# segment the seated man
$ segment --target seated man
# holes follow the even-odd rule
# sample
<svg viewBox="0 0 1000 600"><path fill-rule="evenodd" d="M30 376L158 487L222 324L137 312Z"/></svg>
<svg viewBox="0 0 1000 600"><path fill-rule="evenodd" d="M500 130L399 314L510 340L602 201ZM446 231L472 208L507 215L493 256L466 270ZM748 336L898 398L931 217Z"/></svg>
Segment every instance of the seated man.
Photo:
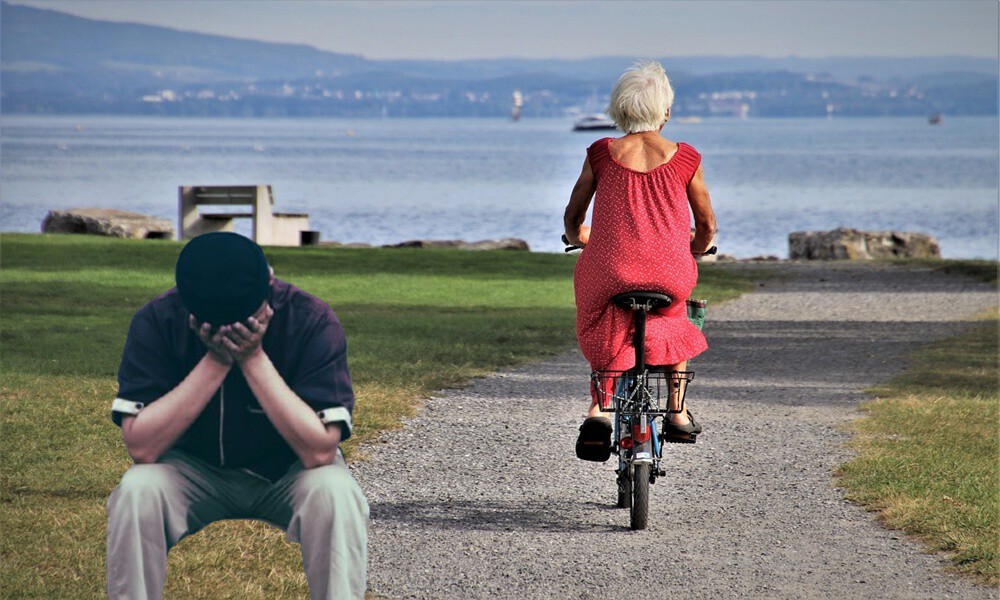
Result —
<svg viewBox="0 0 1000 600"><path fill-rule="evenodd" d="M363 598L366 582L368 504L345 465L338 443L350 436L354 397L347 363L344 331L331 309L320 300L274 277L258 244L235 233L211 233L193 239L182 250L176 264L176 287L147 303L132 319L118 375L120 389L111 409L114 422L121 427L125 445L135 464L127 470L108 502L107 588L110 598L144 599L162 596L169 548L208 524L221 519L260 519L286 530L288 540L299 542L312 598Z"/></svg>

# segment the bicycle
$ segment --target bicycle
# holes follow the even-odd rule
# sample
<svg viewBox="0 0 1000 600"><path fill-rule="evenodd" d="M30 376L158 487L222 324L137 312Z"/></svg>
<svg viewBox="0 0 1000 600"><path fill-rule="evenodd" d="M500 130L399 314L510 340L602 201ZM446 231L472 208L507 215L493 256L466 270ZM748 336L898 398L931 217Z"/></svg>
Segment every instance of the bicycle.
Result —
<svg viewBox="0 0 1000 600"><path fill-rule="evenodd" d="M650 369L645 363L645 328L648 312L669 307L674 302L670 296L658 292L639 290L616 295L612 300L615 305L632 311L634 324L633 345L635 352L635 367L624 371L595 370L591 374L591 387L601 411L613 413L612 451L618 454L618 465L616 471L617 507L630 509L630 526L634 531L647 528L649 487L660 476L667 475L662 466L663 444L668 442L695 443L697 435L667 437L658 433L657 418L662 423L669 415L684 413L687 387L695 376L691 370L666 372L661 369ZM706 301L689 299L687 303L688 317L700 330L704 322ZM670 399L676 393L678 409L669 409ZM569 252L580 248L569 244L564 235L563 240ZM713 246L704 254L714 254L717 249Z"/></svg>

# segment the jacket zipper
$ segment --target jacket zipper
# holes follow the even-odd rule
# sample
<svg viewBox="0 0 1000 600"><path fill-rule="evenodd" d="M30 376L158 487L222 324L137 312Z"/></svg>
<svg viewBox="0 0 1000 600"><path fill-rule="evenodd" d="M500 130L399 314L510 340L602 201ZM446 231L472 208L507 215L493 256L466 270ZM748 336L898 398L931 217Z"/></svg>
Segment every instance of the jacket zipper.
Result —
<svg viewBox="0 0 1000 600"><path fill-rule="evenodd" d="M220 389L220 413L219 436L219 444L220 466L225 466L224 441L223 442L224 420L224 405L225 403L224 382Z"/></svg>

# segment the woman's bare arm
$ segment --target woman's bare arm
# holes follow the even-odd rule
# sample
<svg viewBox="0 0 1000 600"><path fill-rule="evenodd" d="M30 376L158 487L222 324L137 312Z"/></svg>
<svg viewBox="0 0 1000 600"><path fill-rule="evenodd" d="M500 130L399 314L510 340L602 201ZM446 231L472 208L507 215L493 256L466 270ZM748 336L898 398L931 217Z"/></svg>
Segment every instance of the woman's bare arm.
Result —
<svg viewBox="0 0 1000 600"><path fill-rule="evenodd" d="M590 227L583 225L591 202L596 189L596 181L588 160L585 159L581 173L573 188L570 199L565 211L564 218L565 234L569 242L575 245L584 246L588 243L590 235Z"/></svg>
<svg viewBox="0 0 1000 600"><path fill-rule="evenodd" d="M700 166L686 188L695 223L695 235L691 242L691 253L702 253L710 248L717 230L717 225L708 190L704 181L702 168Z"/></svg>

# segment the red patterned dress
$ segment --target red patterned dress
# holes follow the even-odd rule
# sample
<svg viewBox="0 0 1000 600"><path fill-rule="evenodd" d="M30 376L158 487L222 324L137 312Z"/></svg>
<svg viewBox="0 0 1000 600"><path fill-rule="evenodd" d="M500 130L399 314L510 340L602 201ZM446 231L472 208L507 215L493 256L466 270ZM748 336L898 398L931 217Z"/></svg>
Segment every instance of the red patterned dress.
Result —
<svg viewBox="0 0 1000 600"><path fill-rule="evenodd" d="M587 156L596 181L591 237L575 268L574 282L577 311L577 334L580 348L593 369L624 370L634 366L635 358L632 343L632 318L630 311L614 306L610 299L620 293L639 290L654 291L670 295L674 301L668 309L649 315L647 323L646 363L652 365L674 364L695 357L708 348L704 335L687 319L685 302L697 283L697 264L690 250L691 213L686 189L701 162L700 153L683 142L668 162L648 172L632 170L618 163L611 155L609 146L613 138L604 138L589 146Z"/></svg>

